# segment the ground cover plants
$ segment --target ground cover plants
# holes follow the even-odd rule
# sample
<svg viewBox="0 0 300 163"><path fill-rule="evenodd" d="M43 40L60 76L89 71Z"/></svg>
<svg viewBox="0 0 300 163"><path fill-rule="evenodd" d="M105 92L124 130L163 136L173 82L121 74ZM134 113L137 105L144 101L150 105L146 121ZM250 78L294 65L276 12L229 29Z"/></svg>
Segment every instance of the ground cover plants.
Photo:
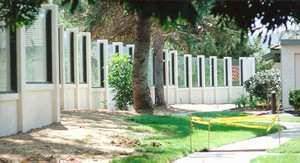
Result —
<svg viewBox="0 0 300 163"><path fill-rule="evenodd" d="M207 126L205 125L196 124L193 133L193 147L191 152L190 147L190 134L191 132L189 119L191 115L206 118L245 116L249 114L242 112L230 112L205 112L180 115L165 115L161 116L151 115L142 115L128 118L131 123L129 129L132 130L139 131L142 133L150 132L154 134L148 137L138 136L133 137L130 139L139 139L141 145L135 148L137 152L135 155L124 158L115 158L115 162L166 162L171 161L192 152L205 150L208 146L208 135ZM210 148L216 147L234 142L251 138L267 134L265 130L241 128L223 125L212 124L211 127L211 135ZM274 126L269 133L276 132L278 127ZM159 144L157 146L152 144Z"/></svg>
<svg viewBox="0 0 300 163"><path fill-rule="evenodd" d="M263 156L260 156L250 161L253 163L266 162L278 163L276 162L285 163L300 162L300 157L299 152L300 154L300 147L299 149L300 143L300 138L296 138L287 142L279 147L274 149L268 150L268 154Z"/></svg>

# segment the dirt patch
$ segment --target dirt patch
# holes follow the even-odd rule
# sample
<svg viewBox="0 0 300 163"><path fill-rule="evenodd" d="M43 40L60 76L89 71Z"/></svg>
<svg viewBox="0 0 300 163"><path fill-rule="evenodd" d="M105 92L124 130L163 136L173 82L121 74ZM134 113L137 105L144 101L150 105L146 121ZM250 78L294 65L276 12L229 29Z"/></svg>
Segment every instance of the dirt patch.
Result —
<svg viewBox="0 0 300 163"><path fill-rule="evenodd" d="M130 139L129 138L141 136L146 137L155 136L157 133L144 133L141 131L128 130L129 122L125 120L125 117L139 115L133 111L119 111L87 110L83 111L73 110L61 112L61 122L50 125L24 133L17 134L0 138L0 162L15 161L21 161L25 160L32 161L41 161L58 160L75 161L86 160L106 162L113 158L139 154L133 148L141 144L138 140ZM209 110L212 106L189 105L184 106L176 105L168 107L160 107L155 110L155 114L161 115L164 114L179 114L191 112L204 111ZM158 142L154 142L146 145L157 147L162 145ZM212 107L216 109L220 109L219 105Z"/></svg>
<svg viewBox="0 0 300 163"><path fill-rule="evenodd" d="M59 160L89 159L98 160L108 160L114 157L119 156L126 155L134 153L134 149L120 146L112 145L110 141L131 136L133 133L127 130L128 123L124 119L125 116L138 115L133 112L111 111L105 111L89 110L87 111L63 111L61 114L61 122L37 129L32 130L28 132L0 138L0 158L3 160L42 160L46 161L54 159Z"/></svg>
<svg viewBox="0 0 300 163"><path fill-rule="evenodd" d="M161 143L157 142L152 142L148 145L154 147L161 147L163 145Z"/></svg>
<svg viewBox="0 0 300 163"><path fill-rule="evenodd" d="M111 144L115 145L119 147L129 148L133 148L138 146L142 144L141 143L139 140L135 139L131 140L132 139L124 139L126 138L122 139L118 142L117 143L114 141L113 140Z"/></svg>

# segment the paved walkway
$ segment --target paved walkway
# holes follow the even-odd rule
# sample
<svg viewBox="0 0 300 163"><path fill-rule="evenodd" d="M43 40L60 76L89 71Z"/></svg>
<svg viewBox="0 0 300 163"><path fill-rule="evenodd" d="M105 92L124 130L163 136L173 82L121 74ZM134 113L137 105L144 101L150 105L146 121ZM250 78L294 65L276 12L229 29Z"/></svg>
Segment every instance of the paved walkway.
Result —
<svg viewBox="0 0 300 163"><path fill-rule="evenodd" d="M200 163L207 163L214 162L212 163L220 162L224 163L225 162L235 162L244 163L242 162L248 163L252 159L260 155L267 154L262 150L276 148L280 145L279 144L278 133L273 133L266 136L259 137L223 146L216 148L210 150L214 152L197 152L176 160L175 163L184 163L188 162L191 163L195 162ZM282 144L294 138L300 137L300 123L282 122L280 123L288 128L280 133L280 140ZM242 152L236 152L240 150Z"/></svg>

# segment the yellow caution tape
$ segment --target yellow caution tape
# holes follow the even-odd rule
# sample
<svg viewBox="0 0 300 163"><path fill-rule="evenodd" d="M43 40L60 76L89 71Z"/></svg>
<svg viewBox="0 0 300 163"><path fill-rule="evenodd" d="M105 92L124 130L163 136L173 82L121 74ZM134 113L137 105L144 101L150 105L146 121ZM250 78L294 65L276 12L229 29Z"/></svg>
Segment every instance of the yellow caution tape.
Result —
<svg viewBox="0 0 300 163"><path fill-rule="evenodd" d="M209 125L212 123L230 125L228 126L233 126L249 128L262 129L264 129L268 131L274 126L275 122L275 121L278 117L278 113L277 115L267 116L250 116L238 117L220 118L212 119L208 120L204 120L199 117L192 116L190 120L191 126L193 129L194 127L192 123L194 123L192 122L202 124ZM259 125L255 125L245 124L233 123L236 122L240 122L258 120L267 120L270 119L271 121L271 123L265 126Z"/></svg>
<svg viewBox="0 0 300 163"><path fill-rule="evenodd" d="M273 115L271 116L252 116L236 117L222 118L212 119L210 120L211 122L222 123L240 122L245 121L256 120L260 120L271 119L276 117L279 115Z"/></svg>
<svg viewBox="0 0 300 163"><path fill-rule="evenodd" d="M210 120L204 120L199 117L191 117L191 122L195 122L196 123L210 125Z"/></svg>

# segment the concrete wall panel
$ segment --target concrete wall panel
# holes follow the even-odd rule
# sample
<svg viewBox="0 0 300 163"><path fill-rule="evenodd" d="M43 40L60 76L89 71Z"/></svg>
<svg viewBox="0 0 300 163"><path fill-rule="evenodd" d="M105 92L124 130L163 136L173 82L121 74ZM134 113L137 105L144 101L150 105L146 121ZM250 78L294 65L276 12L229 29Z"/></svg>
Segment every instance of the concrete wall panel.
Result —
<svg viewBox="0 0 300 163"><path fill-rule="evenodd" d="M0 100L0 136L4 136L14 134L18 132L18 126L17 105L17 101L15 100Z"/></svg>

